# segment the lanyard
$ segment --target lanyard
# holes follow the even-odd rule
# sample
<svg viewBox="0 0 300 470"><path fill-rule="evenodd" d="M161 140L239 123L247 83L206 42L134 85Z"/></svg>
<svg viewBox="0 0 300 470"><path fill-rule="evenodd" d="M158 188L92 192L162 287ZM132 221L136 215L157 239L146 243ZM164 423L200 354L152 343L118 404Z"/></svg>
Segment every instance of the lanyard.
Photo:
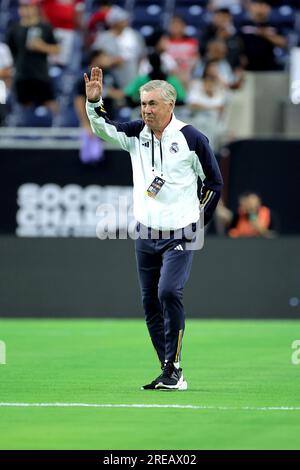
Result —
<svg viewBox="0 0 300 470"><path fill-rule="evenodd" d="M152 172L154 173L155 168L154 155L154 135L153 131L151 131L152 145ZM161 177L163 177L163 160L162 147L161 140L159 141L160 145L160 149L161 167Z"/></svg>

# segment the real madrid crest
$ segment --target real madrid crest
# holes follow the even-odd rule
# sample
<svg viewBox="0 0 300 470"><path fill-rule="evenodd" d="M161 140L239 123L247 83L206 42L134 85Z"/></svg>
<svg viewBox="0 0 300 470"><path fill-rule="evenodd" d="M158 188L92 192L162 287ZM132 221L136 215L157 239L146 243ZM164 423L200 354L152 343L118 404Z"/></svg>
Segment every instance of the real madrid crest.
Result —
<svg viewBox="0 0 300 470"><path fill-rule="evenodd" d="M173 154L178 152L179 150L179 148L178 143L174 142L171 145L170 149L170 153L174 153Z"/></svg>

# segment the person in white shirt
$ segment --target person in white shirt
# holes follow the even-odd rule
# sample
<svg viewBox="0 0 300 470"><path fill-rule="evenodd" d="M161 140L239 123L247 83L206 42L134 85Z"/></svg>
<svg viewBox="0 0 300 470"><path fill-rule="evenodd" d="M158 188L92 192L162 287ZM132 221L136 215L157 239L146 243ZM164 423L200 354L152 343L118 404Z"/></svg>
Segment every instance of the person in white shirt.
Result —
<svg viewBox="0 0 300 470"><path fill-rule="evenodd" d="M218 202L223 182L217 162L205 136L191 126L177 120L174 114L176 99L176 92L173 86L163 80L152 80L140 88L142 120L123 123L112 122L107 116L102 99L102 71L98 68L92 68L90 80L85 73L87 103L86 108L93 132L106 141L114 143L130 153L133 170L134 190L133 188L134 213L137 223L136 256L143 303L147 325L151 339L161 364L162 372L156 379L141 388L155 390L160 389L187 390L187 384L180 367L180 360L185 321L183 302L183 290L191 269L193 251L187 248L190 239L186 229L190 227L190 234L199 221L201 205L204 211L204 224L209 221ZM200 204L197 196L197 183L199 176L202 181Z"/></svg>
<svg viewBox="0 0 300 470"><path fill-rule="evenodd" d="M136 77L141 59L145 56L145 45L143 37L128 24L129 16L127 12L118 6L112 6L106 17L106 22L109 27L107 31L98 34L92 46L93 49L101 49L113 59L113 72L120 88L124 88L129 83Z"/></svg>
<svg viewBox="0 0 300 470"><path fill-rule="evenodd" d="M10 50L8 46L4 43L0 42L0 124L4 120L5 116L5 107L9 90L11 88L13 68L13 58Z"/></svg>
<svg viewBox="0 0 300 470"><path fill-rule="evenodd" d="M0 77L3 81L7 78L11 78L12 72L13 62L13 58L10 50L7 44L0 42Z"/></svg>
<svg viewBox="0 0 300 470"><path fill-rule="evenodd" d="M224 112L229 99L229 93L220 80L218 68L216 61L209 61L204 70L202 79L196 79L191 82L187 98L187 104L191 112L191 116L194 126L202 130L209 139L211 145L214 150L218 149L220 138L225 130L224 121Z"/></svg>
<svg viewBox="0 0 300 470"><path fill-rule="evenodd" d="M149 49L149 53L155 52L160 55L161 63L161 68L164 73L168 75L175 74L177 67L177 63L173 57L167 52L168 42L168 35L163 31L156 31L148 38L147 44ZM139 75L147 75L152 72L152 67L147 56L141 62L139 69Z"/></svg>

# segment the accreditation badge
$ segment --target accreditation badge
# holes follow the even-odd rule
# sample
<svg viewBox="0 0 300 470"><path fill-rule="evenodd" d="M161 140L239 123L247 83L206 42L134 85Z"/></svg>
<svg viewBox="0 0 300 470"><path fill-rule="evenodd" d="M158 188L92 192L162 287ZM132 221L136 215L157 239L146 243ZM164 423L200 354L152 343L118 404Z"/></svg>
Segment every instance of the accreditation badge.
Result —
<svg viewBox="0 0 300 470"><path fill-rule="evenodd" d="M161 189L165 182L165 180L160 177L155 177L146 192L147 196L148 196L155 199L157 195Z"/></svg>

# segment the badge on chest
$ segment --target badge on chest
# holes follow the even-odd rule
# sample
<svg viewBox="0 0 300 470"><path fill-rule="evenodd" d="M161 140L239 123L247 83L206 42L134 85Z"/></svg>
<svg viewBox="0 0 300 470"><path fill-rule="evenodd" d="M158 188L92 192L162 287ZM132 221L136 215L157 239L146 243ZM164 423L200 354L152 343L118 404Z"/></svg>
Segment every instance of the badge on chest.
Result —
<svg viewBox="0 0 300 470"><path fill-rule="evenodd" d="M146 193L147 195L148 196L155 199L157 195L160 191L165 182L165 180L160 177L158 177L156 176L148 188Z"/></svg>

